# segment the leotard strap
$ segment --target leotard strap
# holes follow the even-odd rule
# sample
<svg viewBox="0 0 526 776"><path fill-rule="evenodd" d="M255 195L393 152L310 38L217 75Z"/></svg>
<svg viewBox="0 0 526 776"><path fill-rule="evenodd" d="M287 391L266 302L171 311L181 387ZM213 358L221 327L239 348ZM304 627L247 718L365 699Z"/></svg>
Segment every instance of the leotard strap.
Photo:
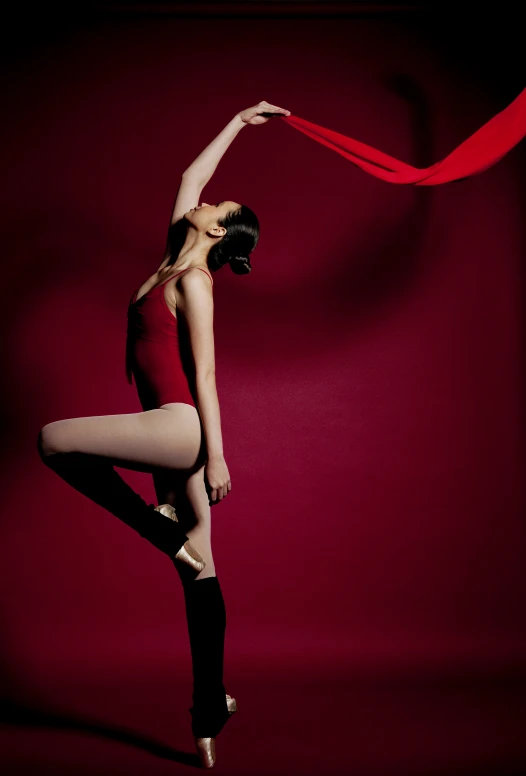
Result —
<svg viewBox="0 0 526 776"><path fill-rule="evenodd" d="M188 271L186 270L191 268L190 267L185 269L184 269L168 278L160 284L158 285L160 286L164 285L165 282L167 282L183 272ZM199 269L205 273L209 277L212 284L213 286L213 280L209 273L205 270L199 267L196 267L196 269Z"/></svg>
<svg viewBox="0 0 526 776"><path fill-rule="evenodd" d="M213 280L210 274L205 270L199 267L196 268L199 269L207 274L211 281L211 282L213 286Z"/></svg>

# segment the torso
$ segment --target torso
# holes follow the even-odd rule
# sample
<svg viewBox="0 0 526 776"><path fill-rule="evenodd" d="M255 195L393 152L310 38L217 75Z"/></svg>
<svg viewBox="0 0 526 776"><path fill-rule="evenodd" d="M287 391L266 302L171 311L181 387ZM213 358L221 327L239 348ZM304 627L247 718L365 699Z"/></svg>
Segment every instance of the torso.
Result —
<svg viewBox="0 0 526 776"><path fill-rule="evenodd" d="M173 264L168 271L155 273L132 294L128 308L128 324L126 342L126 373L130 384L134 375L140 400L144 410L158 408L166 403L181 402L196 406L195 372L189 339L185 327L178 331L184 322L177 320L176 312L178 304L178 281L190 267L174 270ZM213 280L208 269L195 267L208 276L213 285Z"/></svg>
<svg viewBox="0 0 526 776"><path fill-rule="evenodd" d="M171 265L165 272L158 272L148 278L148 280L139 287L135 296L134 303L159 286L165 285L160 293L162 293L167 306L172 315L177 319L177 310L179 289L178 288L178 281L184 272L184 269L179 269L174 272L174 265ZM213 283L210 273L207 269L206 272L209 276ZM190 267L184 268L189 269Z"/></svg>

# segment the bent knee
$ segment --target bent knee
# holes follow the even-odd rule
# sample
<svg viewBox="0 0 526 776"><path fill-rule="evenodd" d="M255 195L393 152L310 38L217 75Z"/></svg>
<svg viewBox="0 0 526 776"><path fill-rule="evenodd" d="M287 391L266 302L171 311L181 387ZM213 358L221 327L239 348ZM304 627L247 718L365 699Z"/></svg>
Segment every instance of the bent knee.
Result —
<svg viewBox="0 0 526 776"><path fill-rule="evenodd" d="M60 444L58 429L59 420L45 425L39 431L37 439L37 449L42 460L46 460L52 455L63 451Z"/></svg>

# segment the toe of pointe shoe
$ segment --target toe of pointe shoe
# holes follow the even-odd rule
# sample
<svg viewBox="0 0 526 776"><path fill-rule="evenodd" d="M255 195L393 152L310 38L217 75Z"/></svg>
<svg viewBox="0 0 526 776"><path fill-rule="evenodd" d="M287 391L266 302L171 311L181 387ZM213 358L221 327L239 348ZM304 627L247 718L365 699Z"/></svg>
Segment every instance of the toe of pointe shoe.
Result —
<svg viewBox="0 0 526 776"><path fill-rule="evenodd" d="M175 509L172 505L168 504L162 504L155 507L154 509L165 516L174 521L178 523L178 520Z"/></svg>
<svg viewBox="0 0 526 776"><path fill-rule="evenodd" d="M192 546L188 540L179 550L175 555L175 559L185 564L190 567L195 571L199 573L203 570L206 564L205 562L198 552ZM175 508L169 504L162 504L153 508L157 511L175 522L178 522Z"/></svg>
<svg viewBox="0 0 526 776"><path fill-rule="evenodd" d="M194 737L195 744L200 763L203 768L210 768L214 767L216 761L215 738L200 738Z"/></svg>
<svg viewBox="0 0 526 776"><path fill-rule="evenodd" d="M197 572L201 572L205 567L205 562L198 552L192 546L188 540L179 550L175 555L175 559L184 563L189 566Z"/></svg>

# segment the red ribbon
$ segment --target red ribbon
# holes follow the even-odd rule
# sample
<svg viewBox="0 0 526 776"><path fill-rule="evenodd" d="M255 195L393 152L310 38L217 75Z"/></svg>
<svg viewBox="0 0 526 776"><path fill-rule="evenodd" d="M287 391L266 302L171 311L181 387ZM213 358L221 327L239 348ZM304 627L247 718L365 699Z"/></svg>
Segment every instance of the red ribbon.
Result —
<svg viewBox="0 0 526 776"><path fill-rule="evenodd" d="M467 177L479 173L494 164L518 143L526 135L526 87L511 104L491 119L441 161L427 168L420 169L400 161L363 143L294 115L283 116L283 120L313 139L340 154L365 171L383 180L391 183L420 185L425 186L439 184Z"/></svg>

